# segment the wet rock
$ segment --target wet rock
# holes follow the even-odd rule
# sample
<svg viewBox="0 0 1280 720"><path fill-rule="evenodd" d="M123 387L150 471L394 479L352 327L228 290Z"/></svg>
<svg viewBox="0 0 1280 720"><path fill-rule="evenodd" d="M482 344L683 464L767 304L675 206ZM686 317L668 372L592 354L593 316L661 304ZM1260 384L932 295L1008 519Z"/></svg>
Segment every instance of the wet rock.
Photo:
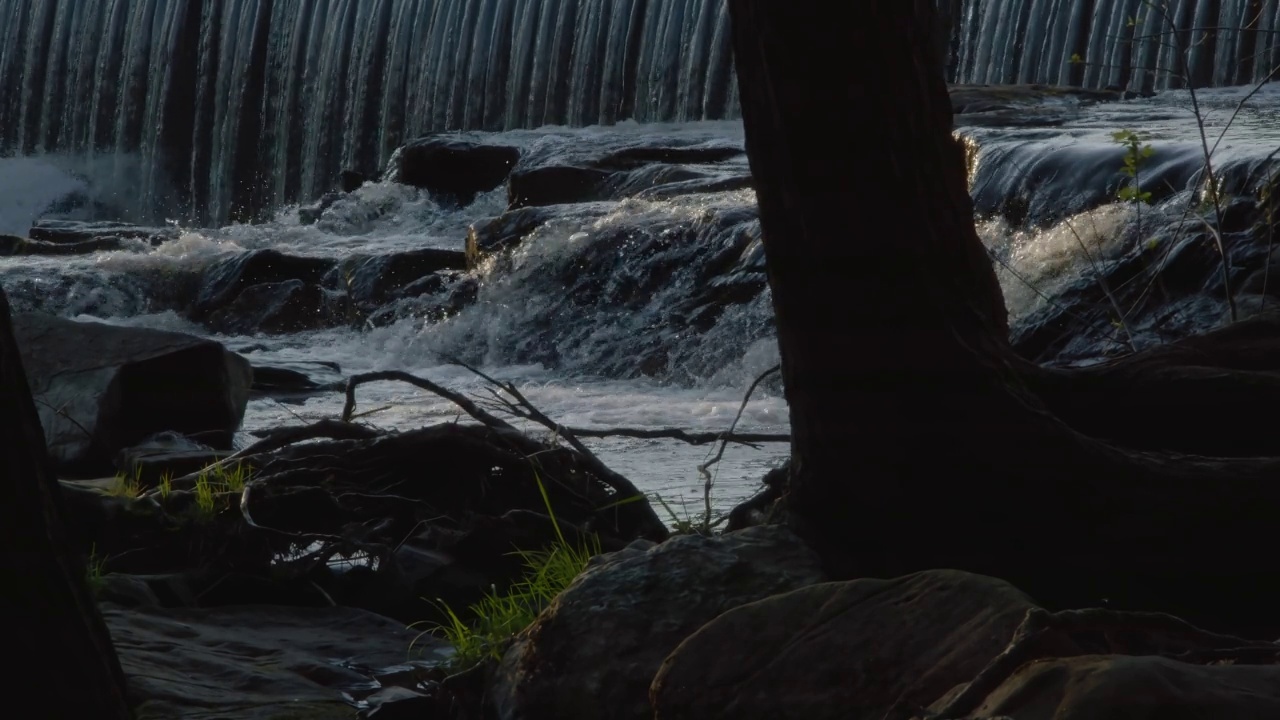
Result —
<svg viewBox="0 0 1280 720"><path fill-rule="evenodd" d="M438 197L450 199L464 206L473 202L477 194L495 189L504 182L520 157L520 151L515 147L485 142L479 135L450 135L440 134L415 140L400 148L392 159L390 180L424 189Z"/></svg>
<svg viewBox="0 0 1280 720"><path fill-rule="evenodd" d="M345 298L339 294L328 292L318 285L295 279L281 282L265 283L245 288L231 304L216 311L209 316L206 323L213 331L231 334L249 334L254 333L283 334L330 327L341 324L347 319Z"/></svg>
<svg viewBox="0 0 1280 720"><path fill-rule="evenodd" d="M519 244L526 236L547 223L565 214L564 208L554 207L533 206L510 210L497 217L476 222L469 227L465 249L467 267L472 270L489 255ZM613 209L603 205L586 204L573 206L574 217L587 221L593 218L603 216Z"/></svg>
<svg viewBox="0 0 1280 720"><path fill-rule="evenodd" d="M445 270L465 270L467 265L466 257L463 251L432 248L423 248L416 250L373 256L358 256L345 260L332 270L325 284L345 291L352 301L362 306L375 306L386 301L407 285L432 274Z"/></svg>
<svg viewBox="0 0 1280 720"><path fill-rule="evenodd" d="M354 192L363 186L370 179L364 173L351 169L344 169L339 176L339 185L341 192L348 193Z"/></svg>
<svg viewBox="0 0 1280 720"><path fill-rule="evenodd" d="M230 448L231 437L242 421L252 377L249 362L215 342L179 333L68 320L39 314L14 315L14 328L47 439L51 457L63 473L113 474L116 453L163 430L201 437L209 446Z"/></svg>
<svg viewBox="0 0 1280 720"><path fill-rule="evenodd" d="M254 393L276 397L303 394L334 389L342 385L343 380L340 366L336 362L318 361L273 361L253 364L254 380L252 388Z"/></svg>
<svg viewBox="0 0 1280 720"><path fill-rule="evenodd" d="M1006 648L1033 603L1026 595L1002 580L951 570L933 570L889 580L867 579L815 585L732 609L707 623L681 643L664 662L651 687L656 719L669 720L684 718L798 719L828 716L834 707L848 720L904 719L958 685L969 681Z"/></svg>
<svg viewBox="0 0 1280 720"><path fill-rule="evenodd" d="M391 687L378 692L366 699L370 707L359 715L365 720L429 720L435 716L436 701L429 696L401 687Z"/></svg>
<svg viewBox="0 0 1280 720"><path fill-rule="evenodd" d="M40 220L30 229L30 239L61 244L75 244L91 241L100 241L143 240L154 246L178 237L181 231L172 227L149 227L113 222L96 222L61 220Z"/></svg>
<svg viewBox="0 0 1280 720"><path fill-rule="evenodd" d="M727 182L732 185L742 178L742 172L727 179L718 164L743 156L741 147L721 141L702 142L669 138L652 138L639 145L632 138L630 147L589 146L584 148L565 147L550 140L541 150L527 154L508 179L508 199L510 209L633 197L645 192L667 197L681 194L674 187L693 192Z"/></svg>
<svg viewBox="0 0 1280 720"><path fill-rule="evenodd" d="M323 216L324 212L345 195L343 193L333 192L325 194L317 201L308 205L300 207L298 211L299 222L304 225L310 225L314 224Z"/></svg>
<svg viewBox="0 0 1280 720"><path fill-rule="evenodd" d="M301 281L305 285L318 285L335 264L333 260L285 255L275 250L263 249L248 252L218 263L206 270L201 281L201 288L190 311L191 319L202 322L209 318L213 313L230 305L248 288L265 284L283 283L293 280Z"/></svg>
<svg viewBox="0 0 1280 720"><path fill-rule="evenodd" d="M955 114L960 115L1015 109L1025 110L1038 105L1085 105L1119 101L1126 96L1119 90L1101 90L1037 84L1017 85L953 85L949 87L951 103Z"/></svg>
<svg viewBox="0 0 1280 720"><path fill-rule="evenodd" d="M604 199L606 182L613 176L612 172L598 168L567 166L545 166L513 171L508 184L508 203L510 208L515 209L532 206L541 206L592 201Z"/></svg>
<svg viewBox="0 0 1280 720"><path fill-rule="evenodd" d="M816 556L785 528L771 526L753 528L715 538L683 535L659 545L638 541L622 551L598 558L513 645L503 658L487 697L495 718L506 720L541 718L588 719L653 718L648 688L663 659L684 639L719 614L746 603L820 582L823 578Z"/></svg>
<svg viewBox="0 0 1280 720"><path fill-rule="evenodd" d="M126 240L121 238L97 238L74 242L54 242L21 238L14 236L0 235L0 256L22 256L27 255L60 256L88 254L93 252L117 250L125 246Z"/></svg>
<svg viewBox="0 0 1280 720"><path fill-rule="evenodd" d="M130 697L139 720L172 720L195 717L277 720L296 717L311 720L350 720L356 712L342 694L360 695L371 682L372 669L401 664L415 635L400 622L352 608L298 608L259 606L194 609L128 609L106 604L102 611L126 676Z"/></svg>
<svg viewBox="0 0 1280 720"><path fill-rule="evenodd" d="M143 487L148 488L159 486L162 477L166 475L173 479L201 469L226 456L228 452L215 450L209 446L177 433L165 432L149 437L139 444L122 450L117 454L116 469L127 476L137 478Z"/></svg>

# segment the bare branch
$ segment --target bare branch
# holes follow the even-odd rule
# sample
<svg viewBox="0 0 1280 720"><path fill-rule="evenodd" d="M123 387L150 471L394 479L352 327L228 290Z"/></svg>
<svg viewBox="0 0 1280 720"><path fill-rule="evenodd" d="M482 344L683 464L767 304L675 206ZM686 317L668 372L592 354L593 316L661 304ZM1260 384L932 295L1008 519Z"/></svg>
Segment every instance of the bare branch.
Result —
<svg viewBox="0 0 1280 720"><path fill-rule="evenodd" d="M349 421L356 406L355 391L359 385L380 381L396 381L410 384L433 393L450 401L479 422L491 428L506 430L516 430L512 425L484 410L469 398L430 381L402 371L382 371L351 376L346 383L346 400L342 415L343 422Z"/></svg>
<svg viewBox="0 0 1280 720"><path fill-rule="evenodd" d="M729 442L727 439L722 439L721 445L713 458L698 467L698 472L704 477L704 530L710 530L711 514L711 493L713 485L713 478L709 468L720 461ZM732 434L741 418L750 399L755 390L765 379L781 370L780 364L767 370L755 379L749 387L730 426L727 434Z"/></svg>

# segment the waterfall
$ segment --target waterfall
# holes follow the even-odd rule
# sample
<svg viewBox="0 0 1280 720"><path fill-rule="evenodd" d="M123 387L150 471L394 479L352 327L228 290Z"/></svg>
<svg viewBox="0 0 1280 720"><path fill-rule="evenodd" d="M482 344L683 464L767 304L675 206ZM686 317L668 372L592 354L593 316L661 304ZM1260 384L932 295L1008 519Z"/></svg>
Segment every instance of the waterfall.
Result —
<svg viewBox="0 0 1280 720"><path fill-rule="evenodd" d="M1280 13L1274 0L963 0L957 21L962 33L953 81L968 83L1057 83L1098 88L1115 87L1144 92L1169 88L1237 85L1265 81L1280 64Z"/></svg>
<svg viewBox="0 0 1280 720"><path fill-rule="evenodd" d="M142 167L140 195L174 213L209 223L249 217L283 202L314 197L330 188L342 168L375 173L404 139L438 130L608 124L621 120L672 121L725 118L735 116L727 11L722 0L0 0L0 154L78 153L130 168Z"/></svg>
<svg viewBox="0 0 1280 720"><path fill-rule="evenodd" d="M154 212L206 224L252 218L285 202L309 200L332 188L341 169L375 174L403 140L438 130L507 128L733 118L738 113L725 0L0 0L0 155L75 155L112 172L117 184ZM953 30L951 79L968 83L1057 83L1140 89L1253 82L1265 78L1280 61L1280 13L1274 0L1124 0L940 0Z"/></svg>

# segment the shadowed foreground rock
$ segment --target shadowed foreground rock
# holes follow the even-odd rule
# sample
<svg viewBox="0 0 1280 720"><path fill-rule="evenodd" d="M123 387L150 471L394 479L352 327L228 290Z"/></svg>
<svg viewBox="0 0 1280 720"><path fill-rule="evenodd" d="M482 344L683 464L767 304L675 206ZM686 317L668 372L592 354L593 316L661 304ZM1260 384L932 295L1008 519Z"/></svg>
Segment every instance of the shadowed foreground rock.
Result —
<svg viewBox="0 0 1280 720"><path fill-rule="evenodd" d="M652 695L657 720L706 719L779 720L836 717L848 720L904 720L957 685L968 681L1005 648L1029 609L1035 607L1029 597L1002 580L951 570L934 570L889 580L867 579L810 586L733 609L706 624L677 647L664 663L653 682Z"/></svg>
<svg viewBox="0 0 1280 720"><path fill-rule="evenodd" d="M215 342L178 333L89 322L77 322L40 314L14 315L14 330L47 440L49 453L61 472L69 474L112 474L116 452L158 432L173 431L195 436L216 447L228 446L232 434L241 424L252 380L249 362Z"/></svg>
<svg viewBox="0 0 1280 720"><path fill-rule="evenodd" d="M762 526L714 538L684 535L656 546L641 541L596 561L515 643L503 659L487 698L495 717L505 720L555 718L562 720L646 720L653 717L648 695L649 684L665 656L688 635L717 615L739 605L822 581L817 556L782 526Z"/></svg>
<svg viewBox="0 0 1280 720"><path fill-rule="evenodd" d="M1022 720L1266 720L1280 717L1280 667L1273 665L1193 665L1162 657L1093 656L1043 660L1025 665L987 698L969 718L1013 717Z"/></svg>

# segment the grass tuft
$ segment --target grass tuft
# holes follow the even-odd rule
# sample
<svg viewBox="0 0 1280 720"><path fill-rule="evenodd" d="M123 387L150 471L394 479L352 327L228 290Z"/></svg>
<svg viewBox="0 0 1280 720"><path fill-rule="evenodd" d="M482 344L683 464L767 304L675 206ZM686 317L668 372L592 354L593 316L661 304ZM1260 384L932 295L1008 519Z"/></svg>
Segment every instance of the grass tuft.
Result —
<svg viewBox="0 0 1280 720"><path fill-rule="evenodd" d="M545 487L535 471L534 475L557 536L555 542L545 550L515 552L523 559L525 571L521 579L501 593L493 586L481 600L467 608L475 620L468 624L446 603L438 597L435 604L447 618L445 623L436 623L416 637L411 647L426 634L439 634L454 647L454 655L447 665L454 670L465 669L487 659L500 659L510 639L526 628L582 573L591 557L601 553L599 539L593 535L579 544L571 544L566 540L552 510Z"/></svg>

